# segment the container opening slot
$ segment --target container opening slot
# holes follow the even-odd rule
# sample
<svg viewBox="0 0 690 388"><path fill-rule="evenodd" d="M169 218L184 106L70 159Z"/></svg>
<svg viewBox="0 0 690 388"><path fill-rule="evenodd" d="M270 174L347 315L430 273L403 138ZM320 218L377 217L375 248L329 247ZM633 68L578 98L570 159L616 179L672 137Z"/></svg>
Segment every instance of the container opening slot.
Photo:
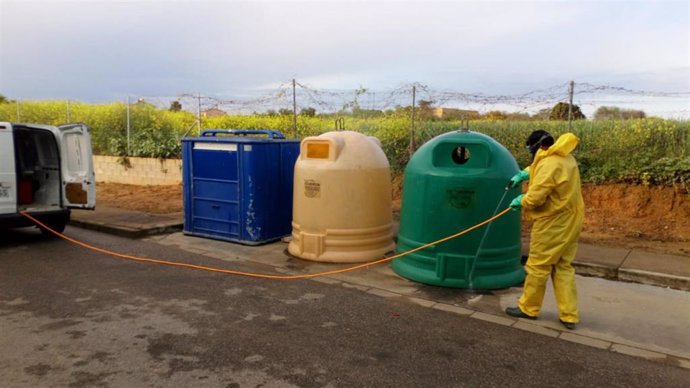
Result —
<svg viewBox="0 0 690 388"><path fill-rule="evenodd" d="M324 159L328 159L329 157L330 145L327 143L307 143L307 158Z"/></svg>
<svg viewBox="0 0 690 388"><path fill-rule="evenodd" d="M454 148L451 155L452 159L456 164L460 164L460 165L464 164L468 162L470 158L470 150L463 146L459 146L455 148Z"/></svg>

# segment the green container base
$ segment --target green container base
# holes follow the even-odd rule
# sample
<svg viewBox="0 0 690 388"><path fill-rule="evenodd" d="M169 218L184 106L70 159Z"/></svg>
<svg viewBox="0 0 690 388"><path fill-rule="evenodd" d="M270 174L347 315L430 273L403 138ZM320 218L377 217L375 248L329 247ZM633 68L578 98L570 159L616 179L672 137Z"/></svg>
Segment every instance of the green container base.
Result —
<svg viewBox="0 0 690 388"><path fill-rule="evenodd" d="M454 288L485 290L503 289L522 284L525 277L525 273L524 269L520 264L520 258L516 258L515 264L508 267L503 267L500 273L483 273L475 268L475 272L472 276L471 283L468 275L455 277L451 276L439 276L439 271L426 265L422 267L418 261L405 260L406 258L394 260L391 265L394 272L399 275L410 280L430 285ZM471 264L471 261L467 260L460 267L468 268Z"/></svg>

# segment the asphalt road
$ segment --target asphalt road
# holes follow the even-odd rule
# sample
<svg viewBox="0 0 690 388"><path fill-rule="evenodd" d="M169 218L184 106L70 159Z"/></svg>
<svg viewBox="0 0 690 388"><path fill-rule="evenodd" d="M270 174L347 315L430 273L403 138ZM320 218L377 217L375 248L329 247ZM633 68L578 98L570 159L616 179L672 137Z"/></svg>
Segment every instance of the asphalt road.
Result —
<svg viewBox="0 0 690 388"><path fill-rule="evenodd" d="M225 387L499 387L536 386L683 387L690 381L688 370L538 335L358 291L308 280L263 280L124 261L78 247L60 239L45 239L36 231L3 231L0 240L0 372L3 387L67 386L158 387L166 386ZM67 234L93 244L125 253L160 258L173 258L206 265L227 266L231 264L151 243L121 238L68 227ZM269 271L257 264L242 266L232 262L233 269Z"/></svg>

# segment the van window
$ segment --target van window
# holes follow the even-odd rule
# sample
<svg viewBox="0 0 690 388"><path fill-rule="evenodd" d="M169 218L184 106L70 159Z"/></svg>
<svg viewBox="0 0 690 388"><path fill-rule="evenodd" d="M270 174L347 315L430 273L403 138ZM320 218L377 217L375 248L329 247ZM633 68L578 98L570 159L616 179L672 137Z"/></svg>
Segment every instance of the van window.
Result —
<svg viewBox="0 0 690 388"><path fill-rule="evenodd" d="M74 173L88 173L87 168L88 166L84 158L86 154L86 145L82 143L82 135L79 133L70 133L65 135L64 144L67 148L66 150L68 169Z"/></svg>

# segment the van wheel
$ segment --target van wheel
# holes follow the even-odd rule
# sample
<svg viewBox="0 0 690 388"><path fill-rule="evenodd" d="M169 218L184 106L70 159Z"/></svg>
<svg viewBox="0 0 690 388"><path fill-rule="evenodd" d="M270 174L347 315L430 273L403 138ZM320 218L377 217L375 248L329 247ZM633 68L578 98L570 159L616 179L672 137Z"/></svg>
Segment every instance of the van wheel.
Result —
<svg viewBox="0 0 690 388"><path fill-rule="evenodd" d="M61 220L59 221L55 221L43 222L51 229L56 232L61 233L63 232L66 226L66 222L65 220ZM39 227L40 230L44 237L48 237L52 238L57 237L55 234L48 230L42 227Z"/></svg>

